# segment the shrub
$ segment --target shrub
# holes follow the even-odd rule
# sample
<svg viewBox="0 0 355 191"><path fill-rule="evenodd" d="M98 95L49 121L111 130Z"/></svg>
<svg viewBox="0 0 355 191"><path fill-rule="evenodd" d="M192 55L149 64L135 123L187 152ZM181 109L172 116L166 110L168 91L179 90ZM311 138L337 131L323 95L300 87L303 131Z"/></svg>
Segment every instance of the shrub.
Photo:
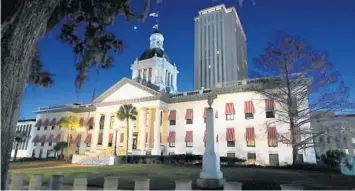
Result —
<svg viewBox="0 0 355 191"><path fill-rule="evenodd" d="M339 150L328 150L325 155L324 153L321 157L322 162L329 167L334 167L339 166L341 159L347 155L343 152Z"/></svg>
<svg viewBox="0 0 355 191"><path fill-rule="evenodd" d="M187 155L170 155L166 156L154 155L129 155L128 158L128 163L133 164L155 164L160 163L167 164L171 164L192 165L201 165L202 163L202 155L193 155L189 154ZM243 162L244 160L238 158L226 157L220 157L221 164L222 163L224 163L228 165L234 165L238 163L239 162ZM121 163L125 161L125 156L120 156L120 159Z"/></svg>

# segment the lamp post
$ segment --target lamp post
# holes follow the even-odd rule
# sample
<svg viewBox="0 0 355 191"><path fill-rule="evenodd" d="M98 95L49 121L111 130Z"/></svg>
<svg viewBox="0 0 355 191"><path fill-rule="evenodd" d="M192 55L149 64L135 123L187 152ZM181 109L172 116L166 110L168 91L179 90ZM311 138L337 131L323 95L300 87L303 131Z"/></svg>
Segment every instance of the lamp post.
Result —
<svg viewBox="0 0 355 191"><path fill-rule="evenodd" d="M114 148L115 146L114 152L114 156L117 156L117 143L118 131L119 127L117 126L115 129L115 143Z"/></svg>

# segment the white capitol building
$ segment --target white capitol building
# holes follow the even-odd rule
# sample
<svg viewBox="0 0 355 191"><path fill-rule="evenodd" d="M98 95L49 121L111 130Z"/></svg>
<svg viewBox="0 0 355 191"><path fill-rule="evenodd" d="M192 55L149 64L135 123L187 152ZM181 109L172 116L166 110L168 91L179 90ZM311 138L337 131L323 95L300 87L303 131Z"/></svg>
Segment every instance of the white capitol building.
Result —
<svg viewBox="0 0 355 191"><path fill-rule="evenodd" d="M70 150L74 154L73 163L84 163L95 159L97 164L106 164L114 149L115 139L119 156L125 154L127 136L129 140L128 153L134 155L144 155L203 154L205 147L204 141L205 135L205 109L208 105L206 100L212 92L215 97L213 104L215 121L217 149L220 156L233 156L246 159L255 159L261 163L268 165L281 165L292 163L292 146L278 142L278 134L287 133L289 128L287 124L278 123L271 127L267 127L266 123L278 116L275 110L279 105L251 90L255 86L260 85L257 80L246 80L232 86L209 89L204 89L188 92L177 92L177 69L165 52L163 46L164 36L155 29L150 38L150 47L131 65L132 79L123 78L95 99L92 103L85 105L77 105L73 104L51 107L40 107L36 112L36 133L32 140L34 147L31 155L35 157L44 157L53 155L50 151L56 142L68 140L66 128L60 131L58 124L63 116L77 116L80 120L80 131L73 132ZM126 123L118 120L115 114L122 104L131 104L137 109L138 113L136 121L131 121L128 137L126 133ZM314 148L308 148L299 152L304 162L316 163ZM304 125L309 128L309 123Z"/></svg>

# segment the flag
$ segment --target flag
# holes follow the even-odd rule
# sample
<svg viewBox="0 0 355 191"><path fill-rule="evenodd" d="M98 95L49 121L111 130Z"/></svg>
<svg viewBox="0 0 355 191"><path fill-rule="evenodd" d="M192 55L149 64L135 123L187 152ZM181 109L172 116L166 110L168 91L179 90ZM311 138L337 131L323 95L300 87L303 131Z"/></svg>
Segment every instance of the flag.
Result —
<svg viewBox="0 0 355 191"><path fill-rule="evenodd" d="M158 13L152 12L154 13L150 13L149 16L156 17L160 16L159 15Z"/></svg>
<svg viewBox="0 0 355 191"><path fill-rule="evenodd" d="M158 29L158 24L156 24L151 28Z"/></svg>

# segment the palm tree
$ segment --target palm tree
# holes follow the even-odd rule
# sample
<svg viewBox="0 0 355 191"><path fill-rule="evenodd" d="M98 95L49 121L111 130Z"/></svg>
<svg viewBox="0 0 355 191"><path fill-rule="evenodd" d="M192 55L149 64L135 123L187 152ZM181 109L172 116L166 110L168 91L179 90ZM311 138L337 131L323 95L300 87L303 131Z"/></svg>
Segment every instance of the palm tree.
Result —
<svg viewBox="0 0 355 191"><path fill-rule="evenodd" d="M79 119L77 117L73 116L65 116L62 121L59 125L59 126L61 129L66 128L68 128L67 141L67 156L69 157L70 140L71 135L73 130L77 130L80 126Z"/></svg>
<svg viewBox="0 0 355 191"><path fill-rule="evenodd" d="M14 139L15 141L16 147L15 145L15 150L14 157L13 161L16 161L17 156L18 148L20 144L20 143L25 142L28 137L25 134L18 131L17 133L16 131L16 135Z"/></svg>
<svg viewBox="0 0 355 191"><path fill-rule="evenodd" d="M67 148L67 142L60 142L56 143L56 144L53 148L54 152L55 150L55 155L58 156L58 152L61 151L61 155L63 155L63 151L66 146Z"/></svg>
<svg viewBox="0 0 355 191"><path fill-rule="evenodd" d="M127 163L128 155L128 150L129 126L129 120L136 120L137 112L135 107L131 104L127 104L120 106L120 107L117 113L117 118L121 121L127 120L126 121L126 133L127 137L126 142L126 152L125 163Z"/></svg>

